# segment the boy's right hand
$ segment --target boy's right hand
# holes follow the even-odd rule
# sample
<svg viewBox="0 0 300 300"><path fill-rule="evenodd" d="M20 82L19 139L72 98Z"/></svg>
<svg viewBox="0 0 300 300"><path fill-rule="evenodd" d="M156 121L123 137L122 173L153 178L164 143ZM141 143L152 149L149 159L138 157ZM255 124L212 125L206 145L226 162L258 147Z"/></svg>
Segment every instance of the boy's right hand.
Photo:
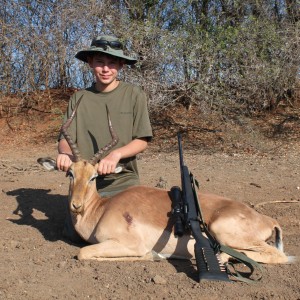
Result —
<svg viewBox="0 0 300 300"><path fill-rule="evenodd" d="M63 154L58 154L56 161L57 166L58 170L60 170L66 172L68 172L67 171L73 162L74 156L71 154L61 153Z"/></svg>

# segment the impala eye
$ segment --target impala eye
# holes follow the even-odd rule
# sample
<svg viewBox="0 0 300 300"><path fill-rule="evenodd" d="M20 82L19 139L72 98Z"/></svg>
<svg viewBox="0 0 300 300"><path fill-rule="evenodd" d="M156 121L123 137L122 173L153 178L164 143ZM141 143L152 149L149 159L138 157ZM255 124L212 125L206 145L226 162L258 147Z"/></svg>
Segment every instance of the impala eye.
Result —
<svg viewBox="0 0 300 300"><path fill-rule="evenodd" d="M90 182L94 181L98 176L98 174L96 174L92 176L90 180Z"/></svg>

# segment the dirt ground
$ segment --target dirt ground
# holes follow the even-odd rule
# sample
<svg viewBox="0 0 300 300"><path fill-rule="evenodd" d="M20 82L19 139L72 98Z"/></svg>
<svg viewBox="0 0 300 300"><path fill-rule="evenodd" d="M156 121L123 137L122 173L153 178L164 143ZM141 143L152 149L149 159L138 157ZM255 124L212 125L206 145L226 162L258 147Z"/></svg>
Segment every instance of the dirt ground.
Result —
<svg viewBox="0 0 300 300"><path fill-rule="evenodd" d="M181 299L300 299L300 281L299 262L289 265L263 265L264 273L261 281L252 285L236 282L197 282L194 262L185 261L135 262L112 262L78 261L76 257L79 247L64 239L62 233L64 218L63 202L66 198L68 187L68 179L60 172L46 172L36 162L37 157L56 156L56 142L35 145L5 144L1 141L0 176L1 208L0 215L1 236L0 249L1 260L0 271L0 299ZM300 215L300 146L297 142L280 153L267 155L247 154L198 154L194 151L185 151L185 162L201 184L202 190L230 197L253 206L260 212L276 218L283 228L285 251L288 255L300 256L299 243ZM151 186L163 186L167 189L174 185L180 185L180 179L177 152L159 153L150 147L139 159L142 183Z"/></svg>

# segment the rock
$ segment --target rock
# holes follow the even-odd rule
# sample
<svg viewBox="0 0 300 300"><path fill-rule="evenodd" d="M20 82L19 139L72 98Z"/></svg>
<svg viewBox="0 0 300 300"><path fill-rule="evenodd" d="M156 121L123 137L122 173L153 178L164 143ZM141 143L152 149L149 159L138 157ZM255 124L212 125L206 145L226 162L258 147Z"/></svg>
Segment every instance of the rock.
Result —
<svg viewBox="0 0 300 300"><path fill-rule="evenodd" d="M159 275L155 275L152 279L152 281L156 284L161 284L163 285L167 283L166 279L162 277Z"/></svg>

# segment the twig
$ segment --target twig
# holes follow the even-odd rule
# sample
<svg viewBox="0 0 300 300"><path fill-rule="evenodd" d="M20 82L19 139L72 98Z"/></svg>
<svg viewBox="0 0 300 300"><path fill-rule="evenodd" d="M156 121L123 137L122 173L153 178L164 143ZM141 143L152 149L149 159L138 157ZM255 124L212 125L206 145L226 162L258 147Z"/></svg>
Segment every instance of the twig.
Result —
<svg viewBox="0 0 300 300"><path fill-rule="evenodd" d="M260 206L262 206L266 204L282 203L300 203L300 201L298 200L286 200L288 201L283 200L280 200L276 201L272 201L262 202L254 205L254 208L256 208Z"/></svg>

